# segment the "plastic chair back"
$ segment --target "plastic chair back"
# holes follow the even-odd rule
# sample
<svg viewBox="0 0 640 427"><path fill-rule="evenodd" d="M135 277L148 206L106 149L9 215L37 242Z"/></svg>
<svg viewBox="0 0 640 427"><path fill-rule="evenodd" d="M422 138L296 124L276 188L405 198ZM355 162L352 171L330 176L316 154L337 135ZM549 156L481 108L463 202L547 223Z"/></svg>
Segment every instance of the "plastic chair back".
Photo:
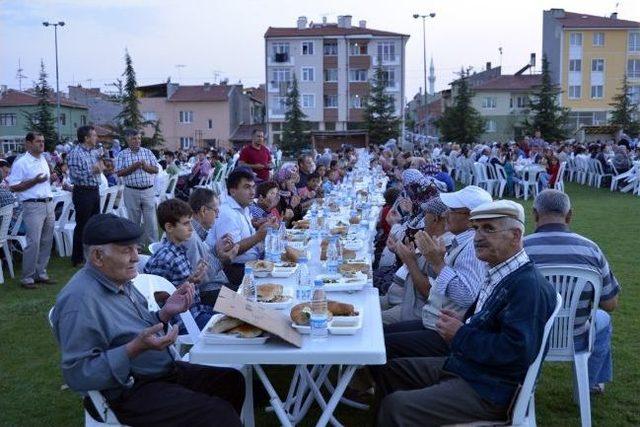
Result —
<svg viewBox="0 0 640 427"><path fill-rule="evenodd" d="M573 266L550 266L538 265L538 269L554 287L556 291L561 295L563 303L552 329L547 359L557 361L573 361L575 351L574 344L574 328L576 313L582 292L590 283L593 289L593 300L588 320L589 324L589 346L587 351L591 352L592 347L595 336L595 315L600 299L602 284L601 274L592 269Z"/></svg>
<svg viewBox="0 0 640 427"><path fill-rule="evenodd" d="M114 209L115 202L119 191L119 186L110 186L101 198L101 204L100 208L102 213L113 213Z"/></svg>
<svg viewBox="0 0 640 427"><path fill-rule="evenodd" d="M160 276L149 274L140 274L132 281L135 287L147 300L149 311L156 311L160 309L154 297L154 292L166 292L172 295L176 288L167 280ZM190 311L188 310L180 314L181 319L184 324L190 339L194 345L199 339L200 331Z"/></svg>
<svg viewBox="0 0 640 427"><path fill-rule="evenodd" d="M8 236L11 219L13 212L13 204L10 204L1 208L0 209L0 241L6 241Z"/></svg>
<svg viewBox="0 0 640 427"><path fill-rule="evenodd" d="M150 243L148 247L149 251L152 255L156 252L161 243L162 242L152 242L154 243Z"/></svg>

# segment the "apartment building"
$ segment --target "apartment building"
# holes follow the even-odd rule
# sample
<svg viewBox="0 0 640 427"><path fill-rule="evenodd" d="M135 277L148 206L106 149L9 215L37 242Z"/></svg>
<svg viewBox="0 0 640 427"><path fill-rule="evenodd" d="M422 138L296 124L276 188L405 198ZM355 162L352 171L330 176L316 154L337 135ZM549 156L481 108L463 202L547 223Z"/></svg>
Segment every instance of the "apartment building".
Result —
<svg viewBox="0 0 640 427"><path fill-rule="evenodd" d="M279 143L286 109L285 102L288 91L295 75L298 82L301 108L311 123L312 131L322 131L325 136L329 132L345 132L363 129L363 109L376 66L380 63L384 68L386 90L393 95L398 116L403 115L405 82L405 46L409 36L402 34L367 28L366 21L360 20L357 26L352 26L352 16L338 16L338 23L328 23L325 18L321 23L308 22L305 16L298 18L297 27L269 27L265 34L266 114L267 133L270 143Z"/></svg>
<svg viewBox="0 0 640 427"><path fill-rule="evenodd" d="M622 84L622 79L626 73L632 89L632 99L636 104L640 99L640 22L618 19L617 12L605 17L569 12L562 9L543 10L543 52L548 60L553 81L561 87L563 92L560 101L562 105L571 109L570 124L572 129L576 129L583 125L594 125L605 124L612 109L610 105Z"/></svg>

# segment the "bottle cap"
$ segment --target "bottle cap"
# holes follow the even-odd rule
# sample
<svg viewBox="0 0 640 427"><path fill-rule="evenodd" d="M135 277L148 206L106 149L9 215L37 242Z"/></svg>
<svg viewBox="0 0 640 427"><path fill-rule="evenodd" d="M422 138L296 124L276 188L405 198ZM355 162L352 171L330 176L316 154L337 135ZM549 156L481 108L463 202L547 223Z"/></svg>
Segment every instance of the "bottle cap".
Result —
<svg viewBox="0 0 640 427"><path fill-rule="evenodd" d="M249 266L245 266L245 274L249 273L253 273L253 268Z"/></svg>
<svg viewBox="0 0 640 427"><path fill-rule="evenodd" d="M314 281L314 285L317 286L323 286L323 280L321 279L315 279Z"/></svg>

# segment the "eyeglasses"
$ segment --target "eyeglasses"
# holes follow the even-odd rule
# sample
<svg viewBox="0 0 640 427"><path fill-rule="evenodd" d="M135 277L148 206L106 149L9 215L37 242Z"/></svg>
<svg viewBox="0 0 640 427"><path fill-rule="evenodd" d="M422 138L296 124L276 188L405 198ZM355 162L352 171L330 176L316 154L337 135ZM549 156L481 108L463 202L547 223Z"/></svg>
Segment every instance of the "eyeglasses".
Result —
<svg viewBox="0 0 640 427"><path fill-rule="evenodd" d="M206 205L203 206L209 210L215 211L217 213L219 212L219 208L217 207Z"/></svg>
<svg viewBox="0 0 640 427"><path fill-rule="evenodd" d="M478 235L479 234L488 235L492 235L496 234L500 232L514 230L514 228L508 228L498 229L494 228L490 225L482 225L484 226L473 225L472 227Z"/></svg>

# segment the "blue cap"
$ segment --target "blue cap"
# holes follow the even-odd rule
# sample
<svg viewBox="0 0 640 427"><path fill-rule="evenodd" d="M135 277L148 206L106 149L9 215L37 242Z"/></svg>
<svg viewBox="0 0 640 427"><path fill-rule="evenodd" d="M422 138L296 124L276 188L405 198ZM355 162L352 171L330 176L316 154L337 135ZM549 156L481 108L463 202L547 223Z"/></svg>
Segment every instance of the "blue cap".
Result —
<svg viewBox="0 0 640 427"><path fill-rule="evenodd" d="M324 284L322 279L315 279L314 281L314 285L317 286L323 286L323 284Z"/></svg>

